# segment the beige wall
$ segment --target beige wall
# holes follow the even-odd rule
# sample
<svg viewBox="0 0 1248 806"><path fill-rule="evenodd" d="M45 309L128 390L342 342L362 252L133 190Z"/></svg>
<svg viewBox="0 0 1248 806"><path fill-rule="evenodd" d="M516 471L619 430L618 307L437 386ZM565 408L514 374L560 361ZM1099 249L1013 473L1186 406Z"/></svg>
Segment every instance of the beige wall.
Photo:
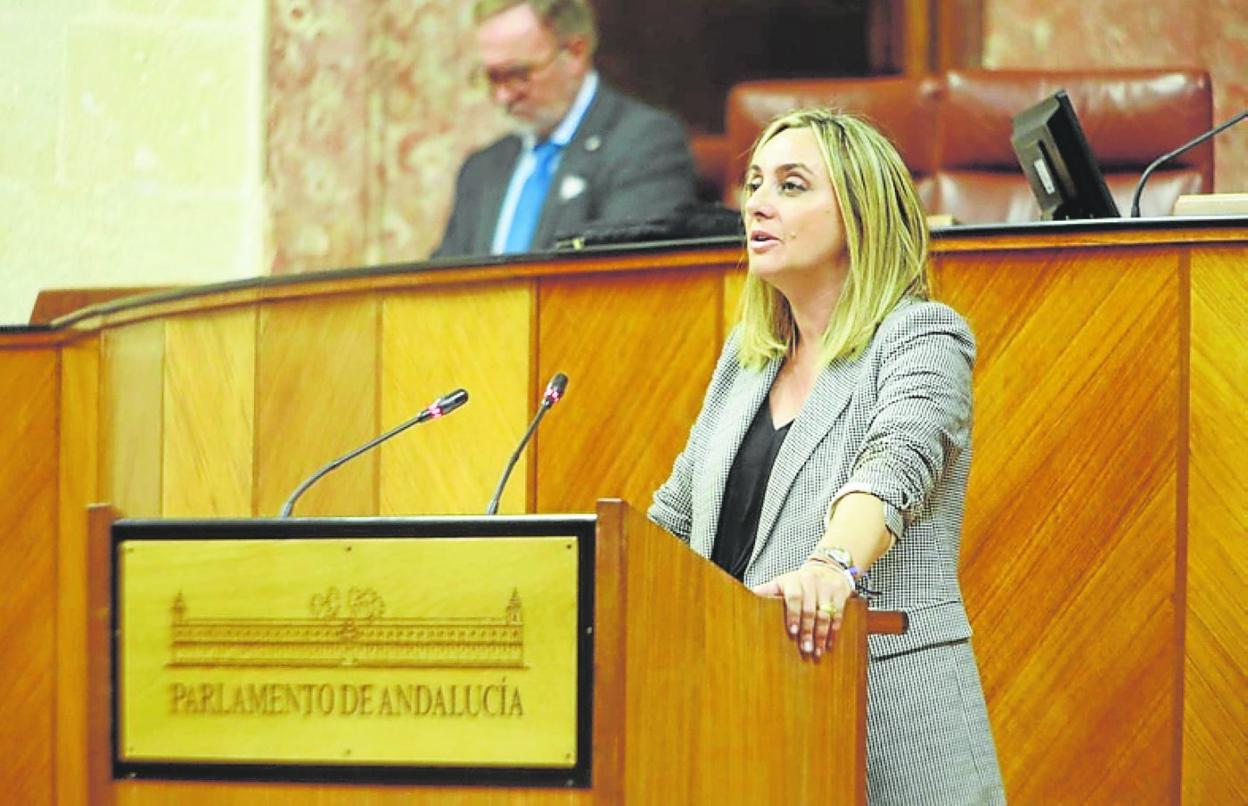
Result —
<svg viewBox="0 0 1248 806"><path fill-rule="evenodd" d="M1248 0L1096 0L985 0L985 66L996 68L1042 68L1200 66L1210 71L1214 90L1214 121L1219 123L1248 108ZM1214 139L1217 192L1248 192L1248 121Z"/></svg>
<svg viewBox="0 0 1248 806"><path fill-rule="evenodd" d="M0 323L26 322L38 290L53 287L189 284L248 276L264 272L263 99L266 34L263 0L0 0L0 210Z"/></svg>

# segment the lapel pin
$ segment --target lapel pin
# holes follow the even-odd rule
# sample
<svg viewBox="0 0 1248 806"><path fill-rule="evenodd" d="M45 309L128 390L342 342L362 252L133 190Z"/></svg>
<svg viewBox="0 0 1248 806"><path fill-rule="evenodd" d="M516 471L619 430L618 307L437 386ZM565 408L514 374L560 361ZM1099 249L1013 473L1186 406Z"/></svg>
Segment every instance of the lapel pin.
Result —
<svg viewBox="0 0 1248 806"><path fill-rule="evenodd" d="M563 180L559 188L559 197L561 201L566 202L581 195L585 190L587 186L586 180L577 175L567 175Z"/></svg>

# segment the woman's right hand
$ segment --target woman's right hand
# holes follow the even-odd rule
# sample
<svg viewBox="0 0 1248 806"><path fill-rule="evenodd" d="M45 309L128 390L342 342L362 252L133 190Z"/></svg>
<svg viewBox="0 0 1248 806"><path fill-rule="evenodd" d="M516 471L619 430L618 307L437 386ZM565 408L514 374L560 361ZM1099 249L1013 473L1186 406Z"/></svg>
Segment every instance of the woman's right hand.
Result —
<svg viewBox="0 0 1248 806"><path fill-rule="evenodd" d="M804 657L820 657L825 651L830 650L835 632L840 629L846 602L854 592L846 573L826 563L810 560L794 571L779 576L766 583L753 587L752 591L760 596L783 599L785 606L785 632L797 642L799 653Z"/></svg>

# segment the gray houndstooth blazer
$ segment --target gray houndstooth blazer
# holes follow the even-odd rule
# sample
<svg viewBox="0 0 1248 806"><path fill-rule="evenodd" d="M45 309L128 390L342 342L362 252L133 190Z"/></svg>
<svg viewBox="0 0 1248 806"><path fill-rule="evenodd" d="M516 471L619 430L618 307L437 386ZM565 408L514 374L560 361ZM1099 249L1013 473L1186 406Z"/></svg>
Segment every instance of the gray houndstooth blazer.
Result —
<svg viewBox="0 0 1248 806"><path fill-rule="evenodd" d="M868 348L856 358L837 360L821 374L779 451L766 490L754 550L743 581L748 585L760 584L800 566L821 537L829 505L848 492L867 491L884 501L888 527L898 539L895 545L870 571L871 586L882 593L870 606L909 614L909 630L902 636L874 635L869 640L872 659L880 659L936 644L967 639L971 634L957 578L962 516L970 461L971 373L976 350L969 326L956 312L943 304L907 299L883 320ZM686 447L676 460L670 477L655 494L648 517L709 559L716 532L728 473L751 420L766 399L781 363L778 358L759 371L743 369L737 360L739 337L735 329L726 342Z"/></svg>

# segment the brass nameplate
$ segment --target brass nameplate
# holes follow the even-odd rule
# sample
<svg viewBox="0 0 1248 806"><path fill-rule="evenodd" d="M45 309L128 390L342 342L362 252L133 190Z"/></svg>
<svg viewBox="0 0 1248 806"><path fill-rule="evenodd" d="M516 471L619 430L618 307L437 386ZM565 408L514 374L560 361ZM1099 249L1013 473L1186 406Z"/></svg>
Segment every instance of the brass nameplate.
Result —
<svg viewBox="0 0 1248 806"><path fill-rule="evenodd" d="M451 538L130 540L118 545L118 757L121 762L539 767L570 768L577 762L577 540L567 537L509 537L505 538Z"/></svg>

